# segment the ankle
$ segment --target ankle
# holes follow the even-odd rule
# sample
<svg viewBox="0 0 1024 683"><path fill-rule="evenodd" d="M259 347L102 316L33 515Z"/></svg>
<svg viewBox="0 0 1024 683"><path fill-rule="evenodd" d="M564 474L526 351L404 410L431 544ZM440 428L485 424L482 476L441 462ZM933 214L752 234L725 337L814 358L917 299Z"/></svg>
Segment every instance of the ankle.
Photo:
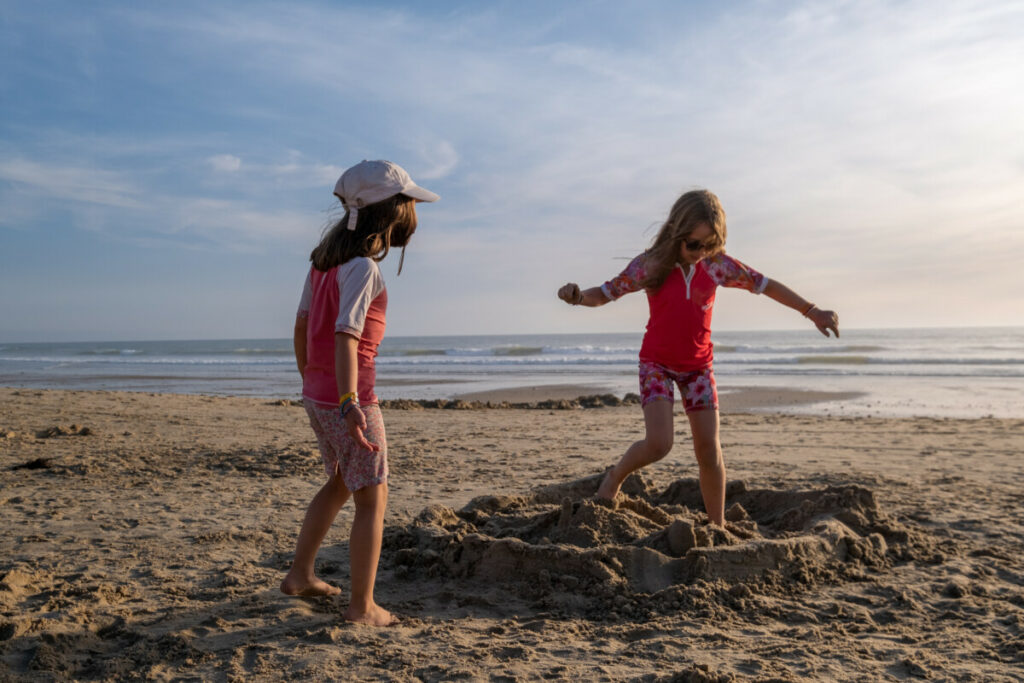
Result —
<svg viewBox="0 0 1024 683"><path fill-rule="evenodd" d="M307 567L295 566L293 565L288 571L286 575L286 580L305 580L307 581L315 579L315 572L313 567Z"/></svg>
<svg viewBox="0 0 1024 683"><path fill-rule="evenodd" d="M361 615L371 612L376 606L372 596L368 599L364 598L359 598L353 595L349 600L348 611L351 613Z"/></svg>

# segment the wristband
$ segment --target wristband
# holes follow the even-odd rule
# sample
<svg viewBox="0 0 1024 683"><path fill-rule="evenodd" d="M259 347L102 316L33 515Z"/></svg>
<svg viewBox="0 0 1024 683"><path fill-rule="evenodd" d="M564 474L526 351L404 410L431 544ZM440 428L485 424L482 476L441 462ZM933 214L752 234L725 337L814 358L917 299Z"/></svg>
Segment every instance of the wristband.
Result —
<svg viewBox="0 0 1024 683"><path fill-rule="evenodd" d="M804 310L801 314L805 317L807 317L810 312L815 308L816 308L816 304L810 303Z"/></svg>
<svg viewBox="0 0 1024 683"><path fill-rule="evenodd" d="M359 406L358 399L353 397L340 406L340 413L343 420L352 409Z"/></svg>
<svg viewBox="0 0 1024 683"><path fill-rule="evenodd" d="M345 402L356 398L356 392L348 392L339 398L339 406L344 405Z"/></svg>

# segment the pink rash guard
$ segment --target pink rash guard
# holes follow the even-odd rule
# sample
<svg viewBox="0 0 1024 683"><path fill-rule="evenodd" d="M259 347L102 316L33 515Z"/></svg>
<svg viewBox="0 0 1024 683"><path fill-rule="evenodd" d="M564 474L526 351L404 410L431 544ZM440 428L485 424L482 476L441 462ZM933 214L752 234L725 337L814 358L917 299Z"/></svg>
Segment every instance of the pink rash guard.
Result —
<svg viewBox="0 0 1024 683"><path fill-rule="evenodd" d="M385 286L376 262L369 258L361 257L352 259L325 272L310 268L297 313L298 317L307 317L307 361L303 384L303 397L319 404L337 406L339 398L335 373L335 334L341 332L359 339L357 350L358 364L357 391L360 403L367 405L378 402L374 392L375 376L375 357L385 331L387 298Z"/></svg>
<svg viewBox="0 0 1024 683"><path fill-rule="evenodd" d="M650 314L639 357L641 361L655 363L676 372L692 372L712 367L713 345L710 338L712 311L717 286L736 287L760 294L767 284L768 278L737 260L721 253L692 265L688 275L678 264L657 291L646 290ZM645 263L646 253L635 257L619 275L603 284L601 289L611 301L628 293L640 290L646 273Z"/></svg>

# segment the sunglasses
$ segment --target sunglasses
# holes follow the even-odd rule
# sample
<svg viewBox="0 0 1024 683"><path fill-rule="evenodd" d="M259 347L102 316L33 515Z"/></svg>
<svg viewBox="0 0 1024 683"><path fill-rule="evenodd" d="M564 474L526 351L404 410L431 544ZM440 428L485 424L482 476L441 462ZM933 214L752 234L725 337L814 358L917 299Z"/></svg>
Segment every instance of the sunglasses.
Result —
<svg viewBox="0 0 1024 683"><path fill-rule="evenodd" d="M711 251L717 247L717 240L712 239L707 241L697 240L685 240L683 244L687 250L694 252L703 250L706 251Z"/></svg>

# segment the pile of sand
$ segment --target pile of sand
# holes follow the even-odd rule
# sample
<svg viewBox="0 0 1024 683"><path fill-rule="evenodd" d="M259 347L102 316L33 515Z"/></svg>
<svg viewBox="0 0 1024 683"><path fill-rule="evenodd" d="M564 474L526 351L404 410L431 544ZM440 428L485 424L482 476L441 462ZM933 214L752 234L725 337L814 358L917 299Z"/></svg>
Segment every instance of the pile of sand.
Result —
<svg viewBox="0 0 1024 683"><path fill-rule="evenodd" d="M729 484L726 527L711 524L702 509L698 480L681 478L659 492L638 475L629 477L616 504L592 498L603 474L543 488L527 496L480 496L458 511L442 506L429 506L409 525L388 529L386 559L392 561L400 577L410 579L419 575L468 579L490 588L499 583L518 594L570 612L617 617L659 608L673 610L718 598L722 591L739 598L787 592L811 585L861 578L865 572L883 570L895 561L927 556L933 544L921 532L911 531L881 511L871 490L854 485L813 490L748 489L742 480Z"/></svg>

